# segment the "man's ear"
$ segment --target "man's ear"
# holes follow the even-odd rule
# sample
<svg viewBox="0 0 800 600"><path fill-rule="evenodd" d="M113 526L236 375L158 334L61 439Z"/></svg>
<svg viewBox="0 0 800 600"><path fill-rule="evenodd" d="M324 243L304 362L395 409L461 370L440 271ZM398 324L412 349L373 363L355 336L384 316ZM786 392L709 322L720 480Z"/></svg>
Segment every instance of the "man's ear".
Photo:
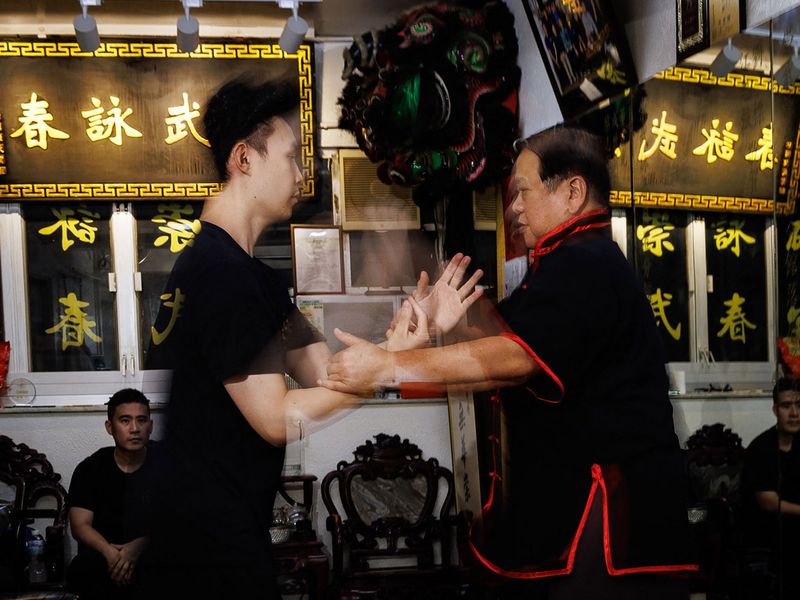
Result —
<svg viewBox="0 0 800 600"><path fill-rule="evenodd" d="M574 215L580 214L585 207L588 201L588 191L586 182L583 177L577 176L572 176L564 182L567 187L568 198L567 199L567 206L570 213Z"/></svg>
<svg viewBox="0 0 800 600"><path fill-rule="evenodd" d="M105 428L108 434L111 435L112 435L111 421L107 420L105 422Z"/></svg>
<svg viewBox="0 0 800 600"><path fill-rule="evenodd" d="M239 171L246 174L250 172L249 152L251 148L245 143L239 140L233 147L230 154L228 162L228 167L230 172Z"/></svg>

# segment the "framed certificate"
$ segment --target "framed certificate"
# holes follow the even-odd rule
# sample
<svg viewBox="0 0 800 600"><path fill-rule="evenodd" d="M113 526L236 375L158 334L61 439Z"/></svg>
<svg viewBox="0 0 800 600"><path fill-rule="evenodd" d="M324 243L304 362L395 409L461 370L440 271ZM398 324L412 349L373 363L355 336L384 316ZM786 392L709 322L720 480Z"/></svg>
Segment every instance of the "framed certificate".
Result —
<svg viewBox="0 0 800 600"><path fill-rule="evenodd" d="M293 279L296 294L341 294L345 292L344 283L342 233L341 227L308 225L291 225L291 237L293 264Z"/></svg>

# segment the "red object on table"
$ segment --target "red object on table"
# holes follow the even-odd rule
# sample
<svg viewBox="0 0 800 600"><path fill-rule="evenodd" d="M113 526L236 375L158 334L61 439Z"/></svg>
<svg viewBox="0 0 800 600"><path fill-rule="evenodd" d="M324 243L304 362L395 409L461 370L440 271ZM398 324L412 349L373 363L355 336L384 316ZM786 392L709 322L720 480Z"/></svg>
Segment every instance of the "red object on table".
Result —
<svg viewBox="0 0 800 600"><path fill-rule="evenodd" d="M10 342L6 341L2 341L0 344L0 389L5 387L9 368L10 346Z"/></svg>

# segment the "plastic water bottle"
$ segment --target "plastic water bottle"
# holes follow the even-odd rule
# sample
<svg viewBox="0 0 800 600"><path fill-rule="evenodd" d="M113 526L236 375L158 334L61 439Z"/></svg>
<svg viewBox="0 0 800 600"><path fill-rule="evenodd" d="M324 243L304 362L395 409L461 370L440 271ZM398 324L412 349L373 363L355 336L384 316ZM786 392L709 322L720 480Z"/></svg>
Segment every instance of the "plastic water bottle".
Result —
<svg viewBox="0 0 800 600"><path fill-rule="evenodd" d="M46 567L42 559L45 548L45 543L43 538L39 532L35 530L30 530L30 536L27 540L27 548L30 559L28 566L28 581L33 584L44 583L47 581L47 576Z"/></svg>

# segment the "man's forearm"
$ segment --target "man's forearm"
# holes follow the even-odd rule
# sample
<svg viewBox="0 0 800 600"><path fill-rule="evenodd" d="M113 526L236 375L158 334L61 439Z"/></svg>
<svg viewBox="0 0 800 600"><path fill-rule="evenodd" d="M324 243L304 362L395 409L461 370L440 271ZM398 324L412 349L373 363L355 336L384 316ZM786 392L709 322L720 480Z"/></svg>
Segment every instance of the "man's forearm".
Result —
<svg viewBox="0 0 800 600"><path fill-rule="evenodd" d="M72 525L72 529L73 537L80 543L104 555L111 548L111 544L105 539L106 538L90 525L84 524L79 525Z"/></svg>
<svg viewBox="0 0 800 600"><path fill-rule="evenodd" d="M756 499L759 506L763 511L777 513L779 510L782 514L800 517L800 504L781 499L777 492L773 491L756 492Z"/></svg>

